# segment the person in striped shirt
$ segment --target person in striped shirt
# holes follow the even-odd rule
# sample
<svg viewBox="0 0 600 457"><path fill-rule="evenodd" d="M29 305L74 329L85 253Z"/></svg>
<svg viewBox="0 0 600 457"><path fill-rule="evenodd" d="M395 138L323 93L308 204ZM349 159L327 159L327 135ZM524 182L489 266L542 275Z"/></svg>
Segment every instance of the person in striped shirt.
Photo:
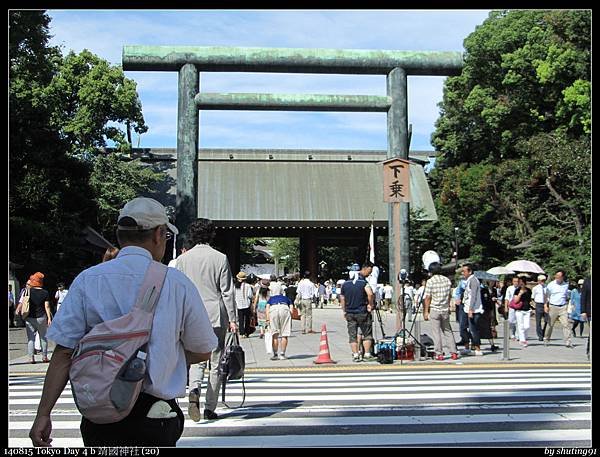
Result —
<svg viewBox="0 0 600 457"><path fill-rule="evenodd" d="M456 344L450 323L450 307L452 295L451 281L446 277L441 275L441 265L436 262L429 265L429 270L431 277L427 280L424 291L424 305L423 316L425 321L431 319L432 337L434 342L435 360L444 360L443 345L443 335L446 339L448 348L453 361L459 358Z"/></svg>

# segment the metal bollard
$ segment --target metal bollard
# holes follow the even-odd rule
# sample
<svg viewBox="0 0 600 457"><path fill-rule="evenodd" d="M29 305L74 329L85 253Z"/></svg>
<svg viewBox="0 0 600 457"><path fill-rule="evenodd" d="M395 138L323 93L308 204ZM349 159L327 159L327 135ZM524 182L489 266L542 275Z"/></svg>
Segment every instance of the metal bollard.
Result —
<svg viewBox="0 0 600 457"><path fill-rule="evenodd" d="M503 354L501 360L505 360L506 361L510 360L509 353L510 340L509 336L510 332L509 323L507 318L505 318L503 322Z"/></svg>
<svg viewBox="0 0 600 457"><path fill-rule="evenodd" d="M421 361L420 330L420 322L418 319L418 314L415 318L415 336L416 342L414 350L415 354L415 360L417 361Z"/></svg>

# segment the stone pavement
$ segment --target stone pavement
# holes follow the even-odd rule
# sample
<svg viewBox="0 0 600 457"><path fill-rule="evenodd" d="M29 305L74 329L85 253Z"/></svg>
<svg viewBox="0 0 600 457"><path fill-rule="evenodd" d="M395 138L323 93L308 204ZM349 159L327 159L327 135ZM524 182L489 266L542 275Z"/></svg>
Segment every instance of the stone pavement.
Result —
<svg viewBox="0 0 600 457"><path fill-rule="evenodd" d="M345 322L340 307L327 307L323 309L313 309L313 326L314 334L301 334L300 321L293 321L292 334L288 341L287 360L271 361L265 350L264 340L259 338L258 330L249 338L239 339L246 353L246 366L248 370L259 369L314 367L332 367L372 365L378 367L384 367L375 361L355 363L352 359ZM501 348L493 354L490 350L489 340L482 340L483 356L462 356L457 362L447 359L442 362L426 359L419 361L395 361L394 366L402 365L412 367L438 365L526 364L547 363L557 364L576 363L589 364L586 354L588 326L585 326L584 338L576 337L572 338L575 348L565 348L562 338L562 330L557 322L549 347L545 347L535 336L535 321L533 316L528 334L530 345L526 348L521 348L518 342L510 341L509 361L502 360L502 335L503 325L501 321L497 328L499 334L494 343ZM24 328L9 329L9 374L45 373L48 365L40 362L41 355L36 356L38 363L30 364L27 355L27 342ZM312 362L317 359L320 347L321 329L324 323L326 327L330 356L337 364L316 365ZM381 311L381 315L386 337L394 334L396 314ZM431 335L430 322L420 322L421 333ZM381 329L374 312L375 322L374 326L375 338L381 338ZM458 325L453 316L451 324L454 332L455 340L459 340ZM409 330L412 323L407 321L406 325ZM51 342L49 356L54 345ZM411 332L416 335L414 327Z"/></svg>

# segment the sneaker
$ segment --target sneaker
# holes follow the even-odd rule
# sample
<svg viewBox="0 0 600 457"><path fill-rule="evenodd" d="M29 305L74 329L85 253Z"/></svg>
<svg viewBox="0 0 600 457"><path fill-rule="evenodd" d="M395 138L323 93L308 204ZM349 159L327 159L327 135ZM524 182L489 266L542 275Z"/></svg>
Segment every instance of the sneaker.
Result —
<svg viewBox="0 0 600 457"><path fill-rule="evenodd" d="M567 342L565 346L568 348L574 348L574 346L571 342Z"/></svg>
<svg viewBox="0 0 600 457"><path fill-rule="evenodd" d="M469 355L471 352L471 350L469 349L462 349L461 352L462 355Z"/></svg>
<svg viewBox="0 0 600 457"><path fill-rule="evenodd" d="M520 343L524 348L528 347L528 342L526 341L520 341Z"/></svg>
<svg viewBox="0 0 600 457"><path fill-rule="evenodd" d="M452 360L456 360L460 358L459 357L458 353L451 353L451 358Z"/></svg>
<svg viewBox="0 0 600 457"><path fill-rule="evenodd" d="M490 349L492 353L493 352L496 352L500 347L496 345L491 345Z"/></svg>
<svg viewBox="0 0 600 457"><path fill-rule="evenodd" d="M436 355L435 358L436 361L442 361L444 360L444 356L440 354L441 355Z"/></svg>
<svg viewBox="0 0 600 457"><path fill-rule="evenodd" d="M362 357L359 355L354 356L353 354L353 362L360 362L362 361Z"/></svg>
<svg viewBox="0 0 600 457"><path fill-rule="evenodd" d="M207 420L214 420L218 419L218 415L213 411L206 409L204 411L204 419Z"/></svg>
<svg viewBox="0 0 600 457"><path fill-rule="evenodd" d="M475 353L474 351L475 356L482 356L485 354L480 350L475 350Z"/></svg>
<svg viewBox="0 0 600 457"><path fill-rule="evenodd" d="M274 354L271 358L270 356L270 360L276 361L274 360L279 360L279 359L278 355Z"/></svg>
<svg viewBox="0 0 600 457"><path fill-rule="evenodd" d="M188 414L190 418L195 422L200 421L201 417L200 413L199 390L196 388L190 390L188 401L189 401L188 408Z"/></svg>
<svg viewBox="0 0 600 457"><path fill-rule="evenodd" d="M543 337L538 337L538 341L543 341Z"/></svg>
<svg viewBox="0 0 600 457"><path fill-rule="evenodd" d="M377 359L378 358L370 354L368 355L366 355L360 359L363 361L373 361Z"/></svg>
<svg viewBox="0 0 600 457"><path fill-rule="evenodd" d="M544 338L543 343L546 348L549 344L549 341L546 339L545 340Z"/></svg>
<svg viewBox="0 0 600 457"><path fill-rule="evenodd" d="M280 354L278 357L279 360L285 360L287 359L285 355L286 354Z"/></svg>

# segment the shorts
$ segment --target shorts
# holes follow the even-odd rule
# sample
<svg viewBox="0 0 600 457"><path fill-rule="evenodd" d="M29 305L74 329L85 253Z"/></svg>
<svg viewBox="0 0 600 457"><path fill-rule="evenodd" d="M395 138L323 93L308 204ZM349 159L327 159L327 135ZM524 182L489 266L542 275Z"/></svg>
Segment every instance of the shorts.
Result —
<svg viewBox="0 0 600 457"><path fill-rule="evenodd" d="M270 306L270 330L273 335L277 334L282 337L289 337L291 334L291 314L290 309L287 305L283 304L276 304Z"/></svg>
<svg viewBox="0 0 600 457"><path fill-rule="evenodd" d="M363 339L372 339L372 315L369 313L363 313L361 314L346 314L347 326L348 328L349 342L354 344L357 340L358 327L359 329L359 326L363 336Z"/></svg>

